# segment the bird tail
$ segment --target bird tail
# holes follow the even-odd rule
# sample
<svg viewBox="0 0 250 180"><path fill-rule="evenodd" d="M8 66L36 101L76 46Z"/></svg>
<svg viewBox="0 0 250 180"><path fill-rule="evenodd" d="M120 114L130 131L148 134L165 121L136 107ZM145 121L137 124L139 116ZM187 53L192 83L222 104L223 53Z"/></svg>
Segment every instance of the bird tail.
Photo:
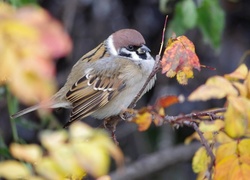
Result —
<svg viewBox="0 0 250 180"><path fill-rule="evenodd" d="M10 116L13 120L14 119L21 116L36 110L42 107L40 106L42 105L38 104L33 106L32 106L18 112Z"/></svg>

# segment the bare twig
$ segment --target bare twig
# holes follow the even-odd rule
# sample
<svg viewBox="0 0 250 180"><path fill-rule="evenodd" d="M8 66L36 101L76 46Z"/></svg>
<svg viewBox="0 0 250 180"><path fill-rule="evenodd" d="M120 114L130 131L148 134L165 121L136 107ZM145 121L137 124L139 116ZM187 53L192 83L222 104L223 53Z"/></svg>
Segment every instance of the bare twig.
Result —
<svg viewBox="0 0 250 180"><path fill-rule="evenodd" d="M161 54L163 48L165 37L166 26L168 18L168 15L166 15L163 29L162 33L162 37L160 49L158 55L162 55Z"/></svg>
<svg viewBox="0 0 250 180"><path fill-rule="evenodd" d="M210 120L212 121L218 119L224 119L224 116L218 115L216 114L218 113L222 113L226 111L226 108L218 108L213 110L207 111L203 111L196 113L192 113L183 115L173 116L165 116L163 120L164 121L163 123L180 124L180 125L183 124L183 121L188 121L203 120ZM206 117L210 117L208 118L206 119Z"/></svg>
<svg viewBox="0 0 250 180"><path fill-rule="evenodd" d="M203 121L204 119L212 121L218 119L224 119L224 117L216 114L218 113L222 113L226 111L226 108L219 108L213 110L200 112L196 113L192 113L184 115L174 116L165 116L163 120L165 124L166 123L170 123L174 125L184 125L192 127L198 134L200 138L200 140L202 144L205 148L209 157L210 157L211 161L209 165L208 166L208 172L210 172L206 175L209 180L211 180L212 177L211 176L213 168L215 161L215 156L212 151L212 149L203 135L196 123L197 120ZM203 118L205 117L209 116L208 117L210 118Z"/></svg>
<svg viewBox="0 0 250 180"><path fill-rule="evenodd" d="M149 76L147 80L142 88L134 99L131 103L128 108L134 108L136 103L139 99L147 86L150 81L156 74L161 68L161 64L160 62L161 56L160 56L161 54L164 42L166 28L166 24L167 22L168 16L166 16L163 29L162 34L162 39L160 49L158 54L155 59L155 62L153 70Z"/></svg>
<svg viewBox="0 0 250 180"><path fill-rule="evenodd" d="M210 173L208 173L206 178L209 180L210 180L213 178L211 177L212 173L213 167L215 163L215 156L212 151L212 150L207 141L203 135L203 134L200 130L196 123L192 122L186 121L185 125L187 125L194 128L194 129L198 134L200 138L202 144L205 148L209 157L210 157L211 161L209 165L208 166L208 172Z"/></svg>
<svg viewBox="0 0 250 180"><path fill-rule="evenodd" d="M156 74L160 69L161 68L160 61L160 57L161 56L157 55L155 60L155 64L153 70L147 79L144 85L137 95L136 96L128 107L129 108L134 108L136 103L139 99L147 86L150 81Z"/></svg>
<svg viewBox="0 0 250 180"><path fill-rule="evenodd" d="M200 143L193 143L189 145L181 145L156 152L144 158L139 160L136 162L125 167L124 168L110 174L111 179L114 180L133 180L146 177L151 174L169 166L182 162L186 162L192 158L196 150L200 147Z"/></svg>

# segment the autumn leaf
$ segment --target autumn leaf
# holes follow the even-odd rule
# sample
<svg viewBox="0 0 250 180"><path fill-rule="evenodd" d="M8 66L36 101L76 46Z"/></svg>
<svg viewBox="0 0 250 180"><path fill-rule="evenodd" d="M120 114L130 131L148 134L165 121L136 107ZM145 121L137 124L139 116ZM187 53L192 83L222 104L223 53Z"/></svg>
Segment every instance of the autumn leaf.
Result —
<svg viewBox="0 0 250 180"><path fill-rule="evenodd" d="M228 79L229 80L242 80L246 79L248 73L248 69L246 65L245 64L241 64L235 71L229 74L224 75L224 77Z"/></svg>
<svg viewBox="0 0 250 180"><path fill-rule="evenodd" d="M152 115L150 111L146 108L142 108L136 115L132 120L131 122L133 122L137 124L138 125L138 129L139 131L143 131L147 130L150 126L152 122Z"/></svg>
<svg viewBox="0 0 250 180"><path fill-rule="evenodd" d="M188 100L191 101L196 101L200 100L205 101L211 99L220 99L230 95L235 96L239 95L238 94L238 91L234 87L228 80L220 76L216 76L209 78L205 84L199 87L189 95Z"/></svg>
<svg viewBox="0 0 250 180"><path fill-rule="evenodd" d="M215 168L214 179L218 180L237 179L248 179L250 174L250 148L249 143L250 145L250 140L248 139L243 139L238 142L236 141L224 144L218 147L217 151L216 152L216 163Z"/></svg>
<svg viewBox="0 0 250 180"><path fill-rule="evenodd" d="M15 143L12 143L10 147L10 151L13 156L18 159L33 163L37 162L41 159L42 155L42 150L38 145L34 144L27 145L23 145Z"/></svg>
<svg viewBox="0 0 250 180"><path fill-rule="evenodd" d="M182 103L184 100L185 99L183 95L178 96L172 95L167 95L169 96L165 96L158 99L157 100L155 104L155 107L161 107L166 108L174 104L178 103Z"/></svg>
<svg viewBox="0 0 250 180"><path fill-rule="evenodd" d="M249 98L250 100L250 73L249 71L246 79L244 83L245 87L246 85L247 91L247 98Z"/></svg>
<svg viewBox="0 0 250 180"><path fill-rule="evenodd" d="M54 93L56 89L55 72L55 68L54 59L64 56L71 51L72 45L70 38L64 31L63 27L44 10L42 8L31 6L15 9L4 3L0 3L0 78L0 85L5 84L9 86L12 93L20 99L23 103L30 104L50 98Z"/></svg>
<svg viewBox="0 0 250 180"><path fill-rule="evenodd" d="M185 36L181 36L177 37L173 37L168 40L168 44L164 52L164 53L163 57L161 61L162 69L162 73L165 74L166 72L166 76L171 78L175 76L176 75L179 83L184 85L187 84L188 79L193 78L193 68L194 68L200 71L200 65L199 60L195 52L195 48L192 42Z"/></svg>
<svg viewBox="0 0 250 180"><path fill-rule="evenodd" d="M199 129L203 132L214 132L219 131L223 128L224 128L225 123L223 122L225 121L220 120L216 120L214 121L202 121L199 125Z"/></svg>
<svg viewBox="0 0 250 180"><path fill-rule="evenodd" d="M230 137L234 138L238 138L244 136L249 128L249 120L248 120L250 117L250 101L247 99L243 97L232 97L228 98L228 105L227 110L224 115L225 119L225 131Z"/></svg>
<svg viewBox="0 0 250 180"><path fill-rule="evenodd" d="M0 162L0 177L3 177L7 179L27 179L31 174L28 169L23 163L12 160L7 160L9 161Z"/></svg>
<svg viewBox="0 0 250 180"><path fill-rule="evenodd" d="M205 147L204 149L204 147L200 147L196 152L193 158L192 162L192 166L193 170L195 173L199 173L205 171L207 168L210 161L209 155L208 157Z"/></svg>
<svg viewBox="0 0 250 180"><path fill-rule="evenodd" d="M24 145L14 143L10 145L10 149L11 153L14 157L27 163L31 163L28 169L24 164L16 161L5 161L0 163L0 177L4 177L8 179L62 179L82 179L87 173L96 178L103 176L107 174L110 166L111 156L120 168L124 162L122 153L118 146L111 140L107 133L102 130L96 130L81 122L77 122L70 126L69 132L65 130L53 131L43 131L40 136L42 147L34 144ZM32 176L32 174L36 174L38 176Z"/></svg>

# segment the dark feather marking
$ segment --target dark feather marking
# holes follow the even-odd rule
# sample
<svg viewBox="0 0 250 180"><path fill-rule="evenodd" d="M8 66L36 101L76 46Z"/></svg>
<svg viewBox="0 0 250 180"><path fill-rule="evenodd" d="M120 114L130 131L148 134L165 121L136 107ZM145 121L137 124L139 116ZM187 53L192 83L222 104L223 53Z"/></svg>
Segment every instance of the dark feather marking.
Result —
<svg viewBox="0 0 250 180"><path fill-rule="evenodd" d="M82 61L84 61L84 60L88 59L88 60L88 63L91 59L91 58L94 54L96 54L96 52L105 44L101 43L93 53L88 56L83 58ZM89 59L87 58L90 58L90 59ZM105 52L105 51L104 50L104 52Z"/></svg>
<svg viewBox="0 0 250 180"><path fill-rule="evenodd" d="M88 82L91 86L92 84L96 79L96 76L93 76L92 78L91 76Z"/></svg>
<svg viewBox="0 0 250 180"><path fill-rule="evenodd" d="M98 109L100 107L100 103L97 102L101 102L101 101L103 97L101 96L96 97L98 98L93 99L92 103L90 104L96 104L96 106L88 106L84 107L80 112L79 110L76 114L73 110L71 113L71 117L70 117L73 121L75 120L79 120L85 117L94 110Z"/></svg>
<svg viewBox="0 0 250 180"><path fill-rule="evenodd" d="M98 78L94 86L96 88L100 88L101 86L100 87L101 83L101 80Z"/></svg>
<svg viewBox="0 0 250 180"><path fill-rule="evenodd" d="M122 91L126 86L127 85L123 82L118 88L118 91Z"/></svg>

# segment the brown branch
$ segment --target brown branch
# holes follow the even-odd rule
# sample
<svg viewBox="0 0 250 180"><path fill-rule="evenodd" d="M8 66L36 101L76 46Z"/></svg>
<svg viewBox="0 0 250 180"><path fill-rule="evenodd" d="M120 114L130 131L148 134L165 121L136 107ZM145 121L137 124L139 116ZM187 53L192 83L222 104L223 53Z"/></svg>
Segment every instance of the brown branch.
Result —
<svg viewBox="0 0 250 180"><path fill-rule="evenodd" d="M156 74L160 69L161 68L160 59L160 55L157 55L155 61L154 67L153 70L149 76L144 84L144 85L137 95L136 96L128 107L129 108L134 108L136 103L139 99L147 86L150 81Z"/></svg>
<svg viewBox="0 0 250 180"><path fill-rule="evenodd" d="M185 162L191 160L196 150L200 147L200 143L193 143L189 145L180 145L156 152L140 160L121 169L111 173L110 176L112 180L133 180L141 178L141 179L147 177L151 174L169 166L182 162Z"/></svg>
<svg viewBox="0 0 250 180"><path fill-rule="evenodd" d="M209 165L208 166L208 172L210 172L206 175L209 180L211 180L212 179L211 174L212 176L213 167L215 163L215 156L212 151L212 149L209 144L205 138L197 125L196 121L199 120L208 120L212 121L218 119L224 119L224 116L218 115L216 114L218 113L222 113L226 111L226 108L219 108L217 109L216 109L208 111L204 111L196 113L192 113L184 115L174 116L165 116L163 120L163 123L170 123L177 126L182 125L190 126L191 127L196 131L200 138L200 140L202 144L205 148L209 157L210 157L211 161ZM208 117L210 118L203 118L205 117L209 116Z"/></svg>
<svg viewBox="0 0 250 180"><path fill-rule="evenodd" d="M212 150L207 141L203 135L203 134L200 130L196 123L192 122L186 121L185 125L187 125L194 128L194 129L198 134L200 138L202 144L205 148L209 157L210 157L211 161L209 165L208 166L208 172L210 173L206 174L206 175L208 180L211 180L212 179L211 174L212 176L213 167L215 163L215 156L212 151Z"/></svg>
<svg viewBox="0 0 250 180"><path fill-rule="evenodd" d="M212 110L208 110L195 113L185 114L186 115L170 116L165 116L163 120L163 123L167 123L183 125L183 121L190 121L203 120L208 120L212 121L218 119L224 119L224 116L218 115L216 114L219 113L224 113L226 110L226 108L219 108ZM208 118L206 119L206 117L210 117Z"/></svg>
<svg viewBox="0 0 250 180"><path fill-rule="evenodd" d="M160 64L161 55L160 57L162 50L163 46L165 37L166 26L168 17L168 14L165 19L164 25L162 33L162 38L160 48L158 55L156 55L155 62L153 70L146 81L144 85L137 95L133 100L129 106L127 107L130 108L134 108L136 103L139 99L147 86L150 81L156 74L161 68L161 62Z"/></svg>

